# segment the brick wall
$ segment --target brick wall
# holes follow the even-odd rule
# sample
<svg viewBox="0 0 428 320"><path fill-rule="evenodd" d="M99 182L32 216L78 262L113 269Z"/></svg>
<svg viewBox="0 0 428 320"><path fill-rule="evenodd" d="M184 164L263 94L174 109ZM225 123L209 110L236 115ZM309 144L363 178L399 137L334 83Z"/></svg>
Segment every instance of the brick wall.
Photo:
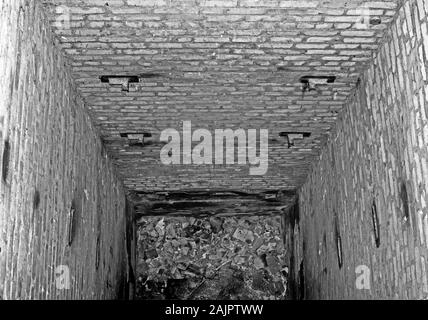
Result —
<svg viewBox="0 0 428 320"><path fill-rule="evenodd" d="M118 180L97 134L73 85L68 66L56 46L38 1L6 0L0 3L0 128L2 175L0 187L0 296L4 299L78 299L115 298L123 281L126 264L125 230L126 225L124 189ZM55 269L61 265L69 266L72 286L69 290L57 290ZM68 244L70 219L69 214L73 202L76 210L72 245ZM7 140L10 147L9 157L5 151Z"/></svg>
<svg viewBox="0 0 428 320"><path fill-rule="evenodd" d="M306 298L428 298L427 274L428 270L428 209L427 205L428 183L428 87L426 62L428 58L427 0L405 1L379 50L373 57L373 63L363 74L354 94L350 99L334 131L300 192L300 224L295 226L295 271L303 259L304 267ZM371 272L371 290L358 290L356 286L357 275L356 268L361 265L367 266ZM379 224L379 248L376 245L372 216L373 201L377 209ZM339 234L342 242L343 266L339 269L335 234Z"/></svg>

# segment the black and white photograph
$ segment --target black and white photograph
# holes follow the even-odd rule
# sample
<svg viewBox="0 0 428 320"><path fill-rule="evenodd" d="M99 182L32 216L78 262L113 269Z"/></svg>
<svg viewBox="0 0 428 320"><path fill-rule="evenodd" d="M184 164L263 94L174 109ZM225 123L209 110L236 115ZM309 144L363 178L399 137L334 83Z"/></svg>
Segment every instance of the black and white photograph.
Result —
<svg viewBox="0 0 428 320"><path fill-rule="evenodd" d="M134 306L146 305L162 319L196 319L205 317L273 319L298 300L428 300L428 0L0 0L0 300L131 301Z"/></svg>

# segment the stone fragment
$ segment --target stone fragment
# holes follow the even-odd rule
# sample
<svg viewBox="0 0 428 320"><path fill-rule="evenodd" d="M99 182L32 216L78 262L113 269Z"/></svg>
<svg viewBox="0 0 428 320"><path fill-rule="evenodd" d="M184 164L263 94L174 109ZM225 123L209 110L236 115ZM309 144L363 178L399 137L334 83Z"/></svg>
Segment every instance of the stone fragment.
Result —
<svg viewBox="0 0 428 320"><path fill-rule="evenodd" d="M257 254L260 255L264 254L269 251L269 247L267 245L263 245L259 247L256 251Z"/></svg>
<svg viewBox="0 0 428 320"><path fill-rule="evenodd" d="M281 295L284 291L284 287L281 281L273 281L268 284L268 288L269 292L273 295Z"/></svg>
<svg viewBox="0 0 428 320"><path fill-rule="evenodd" d="M187 245L188 244L188 240L183 238L182 237L179 241L179 244L183 246Z"/></svg>
<svg viewBox="0 0 428 320"><path fill-rule="evenodd" d="M181 253L184 255L188 255L189 251L189 248L187 247L182 247L181 249Z"/></svg>
<svg viewBox="0 0 428 320"><path fill-rule="evenodd" d="M221 219L215 217L211 217L209 221L211 225L212 230L216 233L220 232L222 229L222 224L223 224Z"/></svg>
<svg viewBox="0 0 428 320"><path fill-rule="evenodd" d="M260 237L258 237L258 239L257 237L253 243L252 248L253 251L257 251L257 249L259 249L263 244L264 243L264 239Z"/></svg>
<svg viewBox="0 0 428 320"><path fill-rule="evenodd" d="M194 264L189 264L187 268L187 270L195 274L200 275L201 273L201 268L198 266Z"/></svg>
<svg viewBox="0 0 428 320"><path fill-rule="evenodd" d="M234 258L234 263L239 264L237 265L241 265L245 263L246 261L245 257L241 256L238 256Z"/></svg>
<svg viewBox="0 0 428 320"><path fill-rule="evenodd" d="M158 253L157 253L156 249L148 249L150 250L146 250L145 255L147 259L151 259L156 258L158 257Z"/></svg>
<svg viewBox="0 0 428 320"><path fill-rule="evenodd" d="M141 261L138 262L137 269L137 274L146 274L149 269L149 268L148 264L144 261L139 260Z"/></svg>
<svg viewBox="0 0 428 320"><path fill-rule="evenodd" d="M252 231L245 229L237 228L233 235L234 238L239 240L243 242L252 243L254 240L254 236Z"/></svg>
<svg viewBox="0 0 428 320"><path fill-rule="evenodd" d="M176 248L180 246L180 242L177 240L172 240L171 243L172 246Z"/></svg>
<svg viewBox="0 0 428 320"><path fill-rule="evenodd" d="M162 237L165 235L165 225L164 218L163 218L156 224L155 229L159 236Z"/></svg>
<svg viewBox="0 0 428 320"><path fill-rule="evenodd" d="M263 291L265 288L265 284L264 275L262 271L259 271L253 274L252 289Z"/></svg>
<svg viewBox="0 0 428 320"><path fill-rule="evenodd" d="M183 270L187 269L186 268L186 266L182 263L181 263L177 265L177 268Z"/></svg>
<svg viewBox="0 0 428 320"><path fill-rule="evenodd" d="M268 247L267 251L272 251L276 249L277 244L275 242L271 242L269 243L268 243L267 247Z"/></svg>
<svg viewBox="0 0 428 320"><path fill-rule="evenodd" d="M254 267L257 269L261 269L265 267L263 260L259 257L256 257L254 260Z"/></svg>
<svg viewBox="0 0 428 320"><path fill-rule="evenodd" d="M276 257L272 255L268 255L266 256L266 260L268 267L269 271L273 274L279 273L281 269L280 264L280 262L277 257Z"/></svg>
<svg viewBox="0 0 428 320"><path fill-rule="evenodd" d="M177 236L175 231L174 226L173 224L169 224L166 228L166 233L168 238L176 238Z"/></svg>

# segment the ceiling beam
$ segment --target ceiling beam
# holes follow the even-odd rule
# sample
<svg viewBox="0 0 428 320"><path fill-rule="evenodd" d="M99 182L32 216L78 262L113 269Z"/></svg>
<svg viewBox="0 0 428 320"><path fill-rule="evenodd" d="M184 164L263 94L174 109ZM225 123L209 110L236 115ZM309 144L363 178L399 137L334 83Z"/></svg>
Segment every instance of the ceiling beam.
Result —
<svg viewBox="0 0 428 320"><path fill-rule="evenodd" d="M228 190L191 190L187 191L153 192L135 192L130 195L131 202L133 203L137 219L143 216L195 216L199 217L210 216L255 215L280 215L294 205L297 199L297 195L295 191L285 190L274 190L255 192L251 192Z"/></svg>

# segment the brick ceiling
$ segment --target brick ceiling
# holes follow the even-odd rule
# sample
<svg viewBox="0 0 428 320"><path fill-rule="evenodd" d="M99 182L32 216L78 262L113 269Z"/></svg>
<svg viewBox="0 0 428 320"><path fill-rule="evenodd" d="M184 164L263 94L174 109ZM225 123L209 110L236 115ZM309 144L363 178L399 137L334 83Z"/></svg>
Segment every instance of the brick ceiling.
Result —
<svg viewBox="0 0 428 320"><path fill-rule="evenodd" d="M307 1L189 0L173 1L157 0L42 0L50 14L52 26L70 62L78 88L127 187L132 190L152 190L206 188L258 189L297 188L304 182L311 163L318 154L346 99L357 83L358 76L377 47L395 13L399 1L325 0ZM124 132L150 132L156 138L164 128L181 129L181 122L190 119L194 128L270 129L269 170L265 176L249 176L247 166L165 166L160 163L159 151L162 146L156 143L143 148L129 146L129 141L119 135ZM146 75L126 93L99 80L100 75ZM303 93L299 78L306 75L328 75L337 77L335 83L318 86L318 90ZM277 134L283 131L307 131L312 133L311 137L300 141L292 148ZM71 18L69 25L65 18L68 13ZM370 16L361 16L367 11Z"/></svg>

